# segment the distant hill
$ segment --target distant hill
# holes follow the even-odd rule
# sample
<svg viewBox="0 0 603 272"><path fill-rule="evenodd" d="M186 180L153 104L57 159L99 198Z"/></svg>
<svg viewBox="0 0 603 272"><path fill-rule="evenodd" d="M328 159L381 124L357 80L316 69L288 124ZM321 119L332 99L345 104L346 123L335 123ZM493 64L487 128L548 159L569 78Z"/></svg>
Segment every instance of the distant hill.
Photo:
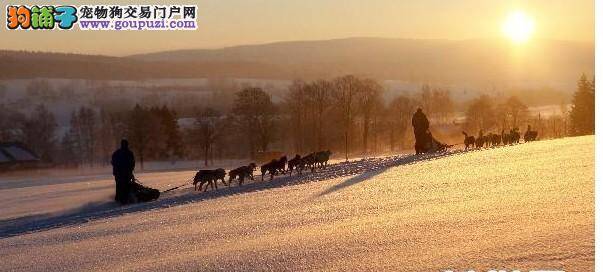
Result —
<svg viewBox="0 0 603 272"><path fill-rule="evenodd" d="M490 40L425 40L366 38L345 39L318 41L283 42L258 45L238 46L212 50L181 50L131 56L135 59L151 61L216 61L220 62L243 61L277 65L281 66L296 77L309 77L332 76L349 73L365 75L383 79L394 79L419 82L463 83L467 81L483 83L505 81L573 81L582 73L592 73L594 69L594 45L590 43L544 40L533 41L522 48L509 45L506 41Z"/></svg>
<svg viewBox="0 0 603 272"><path fill-rule="evenodd" d="M55 53L19 51L5 51L0 51L0 62L6 67L0 74L0 79L21 79L42 77L49 78L118 80L130 80L174 78L232 77L238 77L242 76L258 78L287 77L278 72L282 70L264 64L241 62L209 62L201 61L179 62L149 61L143 61L131 58Z"/></svg>
<svg viewBox="0 0 603 272"><path fill-rule="evenodd" d="M553 86L573 84L581 73L593 74L594 68L594 43L545 40L534 40L522 47L513 47L505 41L489 40L424 40L369 38L350 38L333 40L287 42L229 47L221 49L180 50L136 55L126 57L115 57L4 51L0 51L0 62L11 64L4 67L18 67L0 74L0 78L16 78L40 76L60 76L70 78L103 78L107 79L150 78L183 78L220 76L282 79L330 77L346 74L357 74L382 79L449 84L464 84L494 85L512 83ZM26 68L19 64L23 57L27 59L37 59L37 65L28 64Z"/></svg>

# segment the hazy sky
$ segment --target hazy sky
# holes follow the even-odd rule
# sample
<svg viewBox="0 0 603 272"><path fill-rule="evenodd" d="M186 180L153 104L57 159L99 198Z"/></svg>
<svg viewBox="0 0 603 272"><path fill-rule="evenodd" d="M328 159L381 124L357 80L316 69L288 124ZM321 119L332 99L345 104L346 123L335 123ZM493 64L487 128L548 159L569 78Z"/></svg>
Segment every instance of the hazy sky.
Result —
<svg viewBox="0 0 603 272"><path fill-rule="evenodd" d="M195 31L57 31L8 31L5 26L0 27L0 49L14 49L119 55L167 50L201 48L217 48L225 46L295 40L312 40L354 37L425 38L450 39L501 38L501 24L510 12L520 9L533 18L535 25L534 38L544 39L572 40L594 42L594 0L542 0L520 1L498 0L371 0L211 0L199 1L181 0L159 1L78 1L63 1L68 4L197 4L199 8L199 29ZM11 4L46 4L53 1L2 1L2 7ZM6 21L6 9L1 12L2 22Z"/></svg>

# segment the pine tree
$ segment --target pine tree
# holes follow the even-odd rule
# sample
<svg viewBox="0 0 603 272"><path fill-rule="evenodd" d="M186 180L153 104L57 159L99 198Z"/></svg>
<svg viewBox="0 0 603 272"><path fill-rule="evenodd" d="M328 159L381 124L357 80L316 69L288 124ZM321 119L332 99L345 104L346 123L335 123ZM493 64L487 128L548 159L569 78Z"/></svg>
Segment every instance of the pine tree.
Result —
<svg viewBox="0 0 603 272"><path fill-rule="evenodd" d="M84 159L82 149L83 151L83 140L82 129L80 119L77 111L74 110L71 115L70 124L69 130L62 140L62 144L64 153L64 160L68 163L78 165L82 163Z"/></svg>
<svg viewBox="0 0 603 272"><path fill-rule="evenodd" d="M0 142L6 142L21 141L23 138L23 134L22 127L18 124L24 124L28 118L24 114L20 112L9 107L4 106L0 102Z"/></svg>
<svg viewBox="0 0 603 272"><path fill-rule="evenodd" d="M528 107L515 96L509 97L504 106L506 109L507 114L510 118L511 125L511 129L519 126L527 119L528 111Z"/></svg>
<svg viewBox="0 0 603 272"><path fill-rule="evenodd" d="M97 139L96 134L97 130L96 115L95 111L91 108L85 107L81 107L79 111L78 116L80 124L82 140L81 145L82 149L81 150L85 163L86 162L91 166L93 166L95 158L95 148Z"/></svg>
<svg viewBox="0 0 603 272"><path fill-rule="evenodd" d="M175 157L181 157L183 154L183 145L182 136L178 125L176 113L170 110L165 106L163 106L160 111L160 120L162 133L165 137L164 138L165 141L163 146L164 148L163 153L172 160Z"/></svg>
<svg viewBox="0 0 603 272"><path fill-rule="evenodd" d="M128 123L128 139L131 144L136 156L138 157L141 170L145 169L144 168L144 159L148 152L151 140L151 136L153 132L150 124L151 120L150 111L144 108L137 104L134 108L130 113Z"/></svg>
<svg viewBox="0 0 603 272"><path fill-rule="evenodd" d="M71 128L63 137L61 141L61 161L64 165L75 166L79 165L80 161L76 148L77 146L77 142L74 138L73 130Z"/></svg>
<svg viewBox="0 0 603 272"><path fill-rule="evenodd" d="M166 147L167 136L162 126L161 119L162 121L162 115L161 111L159 107L152 107L144 112L147 115L146 124L148 131L148 142L153 144L148 145L145 154L146 157L150 159L156 159L161 158L166 156L165 152L167 148Z"/></svg>
<svg viewBox="0 0 603 272"><path fill-rule="evenodd" d="M573 135L583 135L594 134L595 128L595 81L589 81L585 75L583 74L578 82L578 88L574 95L573 102L573 106L570 115L572 129Z"/></svg>
<svg viewBox="0 0 603 272"><path fill-rule="evenodd" d="M99 117L98 139L97 144L101 159L103 164L109 163L111 160L111 155L113 150L117 145L117 141L119 140L116 136L115 128L116 122L115 118L103 108L100 112Z"/></svg>

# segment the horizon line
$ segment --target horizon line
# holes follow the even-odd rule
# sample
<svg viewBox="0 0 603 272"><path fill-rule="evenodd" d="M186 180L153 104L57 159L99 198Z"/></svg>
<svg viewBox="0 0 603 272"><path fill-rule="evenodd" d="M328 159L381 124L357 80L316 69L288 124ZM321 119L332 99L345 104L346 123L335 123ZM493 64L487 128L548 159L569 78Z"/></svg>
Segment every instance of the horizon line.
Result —
<svg viewBox="0 0 603 272"><path fill-rule="evenodd" d="M205 50L209 51L252 46L263 46L279 44L313 42L323 42L338 41L360 39L400 40L417 41L444 41L455 42L478 41L489 41L506 40L499 37L470 38L462 39L434 38L413 38L391 37L369 36L349 36L351 37L319 39L297 40L282 40L253 43L214 47L204 47L170 49L135 53L119 54L114 55L93 53L79 52L55 51L31 50L0 48L0 52L7 52L7 51L55 54L76 55L119 58L126 58L144 55L150 55L170 52L189 51ZM595 45L595 40L590 41L584 40L568 40L545 38L535 38L534 41L543 41L566 42L589 44Z"/></svg>

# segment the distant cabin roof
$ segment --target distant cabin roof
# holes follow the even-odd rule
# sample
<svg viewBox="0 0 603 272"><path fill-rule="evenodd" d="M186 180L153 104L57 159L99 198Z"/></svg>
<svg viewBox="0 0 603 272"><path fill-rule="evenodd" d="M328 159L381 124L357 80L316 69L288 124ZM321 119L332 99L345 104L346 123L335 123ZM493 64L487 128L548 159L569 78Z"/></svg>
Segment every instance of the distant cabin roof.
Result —
<svg viewBox="0 0 603 272"><path fill-rule="evenodd" d="M0 143L0 163L14 163L27 162L38 161L39 157L32 151L24 145L20 143Z"/></svg>

